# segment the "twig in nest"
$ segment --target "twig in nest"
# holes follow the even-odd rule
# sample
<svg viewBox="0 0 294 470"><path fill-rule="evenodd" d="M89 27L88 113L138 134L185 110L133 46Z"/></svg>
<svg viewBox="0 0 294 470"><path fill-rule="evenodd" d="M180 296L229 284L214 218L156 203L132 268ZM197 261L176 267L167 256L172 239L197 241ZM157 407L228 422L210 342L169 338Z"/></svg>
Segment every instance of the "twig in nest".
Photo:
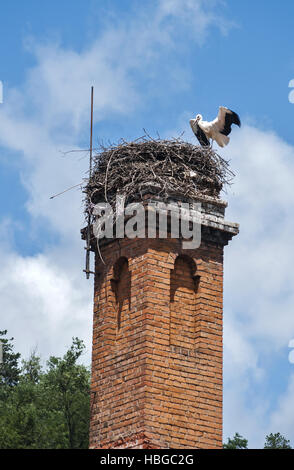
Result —
<svg viewBox="0 0 294 470"><path fill-rule="evenodd" d="M94 155L92 176L88 181L84 189L86 194L85 211L88 215L90 206L99 202L108 202L115 212L116 197L117 193L125 197L125 203L141 200L143 191L149 190L153 194L160 195L165 200L172 196L184 197L193 200L200 196L210 196L217 199L224 187L231 184L234 175L229 167L229 163L217 154L215 150L193 145L178 138L169 140L151 138L147 133L133 142L120 141L117 145L111 144L107 147L101 144L99 153Z"/></svg>

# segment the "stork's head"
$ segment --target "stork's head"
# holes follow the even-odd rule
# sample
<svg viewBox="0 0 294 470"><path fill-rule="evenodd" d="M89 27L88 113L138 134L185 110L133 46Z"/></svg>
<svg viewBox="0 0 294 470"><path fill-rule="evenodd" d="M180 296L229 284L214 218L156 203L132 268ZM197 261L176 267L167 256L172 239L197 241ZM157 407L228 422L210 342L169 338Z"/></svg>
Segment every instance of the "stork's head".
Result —
<svg viewBox="0 0 294 470"><path fill-rule="evenodd" d="M202 115L201 114L197 114L195 119L197 120L195 121L199 121L202 120Z"/></svg>

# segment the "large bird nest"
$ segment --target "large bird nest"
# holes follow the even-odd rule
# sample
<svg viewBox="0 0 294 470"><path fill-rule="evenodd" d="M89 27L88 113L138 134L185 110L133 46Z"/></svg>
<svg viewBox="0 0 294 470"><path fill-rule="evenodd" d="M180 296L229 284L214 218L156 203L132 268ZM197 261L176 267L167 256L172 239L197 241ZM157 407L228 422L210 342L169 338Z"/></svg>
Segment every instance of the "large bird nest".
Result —
<svg viewBox="0 0 294 470"><path fill-rule="evenodd" d="M178 197L182 199L196 199L202 196L210 196L214 198L219 198L220 191L232 181L234 175L230 169L228 162L221 157L210 147L205 148L177 139L167 140L153 139L149 136L145 136L132 142L123 141L118 144L107 147L101 145L100 150L93 158L93 171L85 188L86 198L86 214L92 205L101 202L109 202L114 209L117 194L123 195L126 203L140 200L145 193L159 195L162 201L172 197Z"/></svg>

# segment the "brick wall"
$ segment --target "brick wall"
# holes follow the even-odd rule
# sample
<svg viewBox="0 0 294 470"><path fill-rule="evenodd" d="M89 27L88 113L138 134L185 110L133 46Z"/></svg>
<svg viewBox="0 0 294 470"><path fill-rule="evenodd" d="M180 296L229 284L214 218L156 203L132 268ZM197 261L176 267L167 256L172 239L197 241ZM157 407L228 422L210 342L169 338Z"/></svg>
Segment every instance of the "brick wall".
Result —
<svg viewBox="0 0 294 470"><path fill-rule="evenodd" d="M92 363L90 448L217 448L222 446L222 297L223 275L223 244L211 242L204 237L198 250L181 250L181 241L173 239L130 239L114 240L100 248L105 265L96 252L96 274L94 296L93 350Z"/></svg>

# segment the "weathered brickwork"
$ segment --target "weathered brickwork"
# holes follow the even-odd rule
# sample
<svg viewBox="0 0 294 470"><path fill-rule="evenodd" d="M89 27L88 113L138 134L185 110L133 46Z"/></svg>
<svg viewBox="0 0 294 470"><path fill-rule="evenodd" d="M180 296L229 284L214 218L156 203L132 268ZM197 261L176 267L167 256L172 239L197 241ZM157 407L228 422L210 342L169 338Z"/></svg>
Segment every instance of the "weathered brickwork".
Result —
<svg viewBox="0 0 294 470"><path fill-rule="evenodd" d="M222 444L222 308L223 286L223 243L212 241L204 235L200 248L193 250L182 250L180 239L129 239L113 240L101 247L104 264L96 253L94 303L90 448L220 448Z"/></svg>

